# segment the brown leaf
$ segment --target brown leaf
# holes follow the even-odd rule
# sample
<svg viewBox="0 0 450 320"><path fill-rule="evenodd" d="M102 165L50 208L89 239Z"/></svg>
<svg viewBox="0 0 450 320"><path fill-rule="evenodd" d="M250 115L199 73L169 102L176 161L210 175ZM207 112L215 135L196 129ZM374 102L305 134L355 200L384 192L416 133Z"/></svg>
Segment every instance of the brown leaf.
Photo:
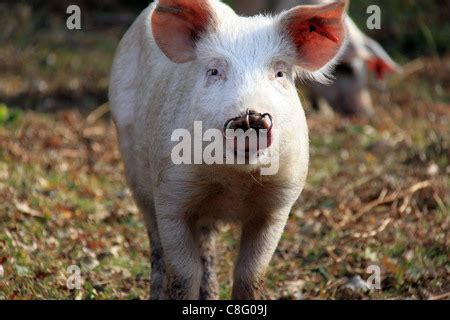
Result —
<svg viewBox="0 0 450 320"><path fill-rule="evenodd" d="M16 209L22 213L30 215L34 217L43 217L43 214L40 212L34 209L30 208L30 206L26 203L24 202L14 201L14 203L16 207Z"/></svg>

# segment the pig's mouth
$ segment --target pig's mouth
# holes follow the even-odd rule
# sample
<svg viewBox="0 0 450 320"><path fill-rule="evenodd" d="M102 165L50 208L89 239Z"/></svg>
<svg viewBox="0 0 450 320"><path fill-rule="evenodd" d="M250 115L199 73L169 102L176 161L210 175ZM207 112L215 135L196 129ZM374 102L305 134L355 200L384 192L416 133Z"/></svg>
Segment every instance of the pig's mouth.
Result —
<svg viewBox="0 0 450 320"><path fill-rule="evenodd" d="M272 140L273 118L271 114L267 113L262 114L252 110L247 110L246 113L234 118L229 119L225 124L223 128L223 134L226 140L233 140L234 144L234 152L235 156L245 156L247 159L256 153L257 156L263 151L269 148L272 144Z"/></svg>

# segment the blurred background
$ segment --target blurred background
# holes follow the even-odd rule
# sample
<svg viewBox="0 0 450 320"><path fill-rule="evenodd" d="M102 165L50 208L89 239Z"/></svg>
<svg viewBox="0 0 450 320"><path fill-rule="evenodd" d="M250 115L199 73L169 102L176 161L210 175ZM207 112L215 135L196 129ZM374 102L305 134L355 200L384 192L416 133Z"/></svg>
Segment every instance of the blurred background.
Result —
<svg viewBox="0 0 450 320"><path fill-rule="evenodd" d="M0 272L0 299L40 298L85 299L148 299L150 265L149 260L150 251L144 227L124 181L122 164L116 146L115 129L109 118L107 102L108 76L115 49L122 35L149 1L139 0L2 1L0 9ZM450 290L449 272L450 130L450 2L443 0L419 1L415 0L361 1L352 0L350 14L362 31L378 41L397 63L403 66L403 73L391 75L381 82L371 75L369 83L375 114L369 118L343 117L329 110L314 111L307 97L307 89L300 87L299 91L307 112L311 131L311 167L307 186L297 207L293 212L268 274L268 297L280 299L402 298L425 299L448 299ZM226 229L220 244L220 260L221 297L228 297L236 242L235 228ZM68 290L66 268L73 264L82 266L84 280L82 290ZM382 30L366 30L367 5L377 4L382 10ZM82 31L66 29L66 9L73 3L81 7ZM365 272L369 265L378 265L382 271L382 290L369 290L365 281L370 275Z"/></svg>
<svg viewBox="0 0 450 320"><path fill-rule="evenodd" d="M2 46L0 66L2 74L0 85L0 99L11 106L46 111L68 107L90 109L106 101L109 67L117 42L140 11L148 5L148 0L134 0L130 1L112 0L89 1L85 0L69 1L41 1L37 0L25 1L8 1L2 0L0 4L2 19L0 23L1 30L0 39ZM391 1L374 1L369 4L379 5L382 10L382 30L369 30L365 28L367 17L366 10L369 5L367 1L351 1L350 14L358 25L370 36L378 40L394 59L402 64L421 57L444 57L450 46L450 27L449 20L450 4L444 0L421 1L407 0L395 0ZM65 26L67 17L66 10L70 4L78 4L82 11L82 31L70 31ZM444 88L434 88L429 94L445 99ZM242 0L241 3L252 3L252 0ZM436 78L432 83L441 83ZM227 0L229 4L233 5L233 0ZM268 9L261 8L262 13Z"/></svg>

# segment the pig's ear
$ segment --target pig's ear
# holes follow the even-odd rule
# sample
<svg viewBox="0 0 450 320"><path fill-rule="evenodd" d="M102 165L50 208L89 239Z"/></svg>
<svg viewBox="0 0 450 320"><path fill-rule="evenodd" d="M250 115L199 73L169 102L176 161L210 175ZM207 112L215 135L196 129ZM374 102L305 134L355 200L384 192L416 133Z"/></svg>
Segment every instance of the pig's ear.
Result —
<svg viewBox="0 0 450 320"><path fill-rule="evenodd" d="M325 66L337 55L345 40L346 29L344 21L348 5L348 0L340 0L329 4L313 6L298 6L282 14L281 19L281 32L294 44L296 51L295 61L297 65L307 71L312 72L317 71Z"/></svg>
<svg viewBox="0 0 450 320"><path fill-rule="evenodd" d="M159 0L153 13L151 19L152 32L155 40L158 46L162 51L172 62L179 63L183 63L194 60L196 57L195 47L198 40L213 24L214 16L214 12L208 0Z"/></svg>
<svg viewBox="0 0 450 320"><path fill-rule="evenodd" d="M370 54L368 58L366 59L369 70L373 71L377 76L378 80L384 80L386 73L400 73L402 70L400 66L392 59L379 43L372 39L366 36L365 42L365 46L368 50Z"/></svg>

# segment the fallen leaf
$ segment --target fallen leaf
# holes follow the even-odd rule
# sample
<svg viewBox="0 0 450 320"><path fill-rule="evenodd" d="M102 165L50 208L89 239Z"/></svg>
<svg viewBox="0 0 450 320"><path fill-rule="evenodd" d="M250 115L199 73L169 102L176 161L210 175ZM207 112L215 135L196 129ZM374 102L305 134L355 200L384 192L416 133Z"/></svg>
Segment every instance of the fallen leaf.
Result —
<svg viewBox="0 0 450 320"><path fill-rule="evenodd" d="M432 177L438 175L439 173L439 166L437 164L433 163L432 163L428 166L427 170L427 174Z"/></svg>
<svg viewBox="0 0 450 320"><path fill-rule="evenodd" d="M40 212L34 209L30 208L28 204L24 202L13 201L16 207L16 209L22 213L30 215L34 217L43 217L43 214Z"/></svg>
<svg viewBox="0 0 450 320"><path fill-rule="evenodd" d="M289 281L284 284L283 296L289 299L300 300L304 297L302 291L305 285L305 281L301 280L296 280L294 281Z"/></svg>
<svg viewBox="0 0 450 320"><path fill-rule="evenodd" d="M75 298L75 300L83 300L83 291L79 290L80 291L77 291Z"/></svg>
<svg viewBox="0 0 450 320"><path fill-rule="evenodd" d="M30 270L27 266L15 265L14 267L16 271L18 276L26 276L30 274Z"/></svg>
<svg viewBox="0 0 450 320"><path fill-rule="evenodd" d="M298 208L297 208L293 210L293 215L299 219L303 219L304 217L304 211L302 209Z"/></svg>
<svg viewBox="0 0 450 320"><path fill-rule="evenodd" d="M93 218L95 222L101 222L111 216L111 215L110 211L105 208L106 207L100 204L96 204L96 209Z"/></svg>
<svg viewBox="0 0 450 320"><path fill-rule="evenodd" d="M301 229L301 233L306 236L312 236L317 235L321 232L322 226L323 225L319 222L315 221L308 221Z"/></svg>
<svg viewBox="0 0 450 320"><path fill-rule="evenodd" d="M346 283L343 286L344 289L349 289L352 291L356 291L361 290L366 291L370 290L370 289L366 281L364 281L359 275L348 279Z"/></svg>
<svg viewBox="0 0 450 320"><path fill-rule="evenodd" d="M94 257L90 256L85 256L81 258L79 262L84 270L90 271L94 269L99 265L99 261Z"/></svg>
<svg viewBox="0 0 450 320"><path fill-rule="evenodd" d="M6 181L9 177L8 167L6 163L0 162L0 181Z"/></svg>
<svg viewBox="0 0 450 320"><path fill-rule="evenodd" d="M386 269L388 271L393 274L395 274L397 271L398 267L396 262L392 259L386 256L384 256L381 261L383 265Z"/></svg>
<svg viewBox="0 0 450 320"><path fill-rule="evenodd" d="M131 272L127 269L120 267L115 266L111 268L110 275L111 279L116 280L118 280L127 279L131 277Z"/></svg>
<svg viewBox="0 0 450 320"><path fill-rule="evenodd" d="M117 245L116 245L112 247L111 250L110 249L112 255L117 258L119 256L119 252L121 249L121 247Z"/></svg>

